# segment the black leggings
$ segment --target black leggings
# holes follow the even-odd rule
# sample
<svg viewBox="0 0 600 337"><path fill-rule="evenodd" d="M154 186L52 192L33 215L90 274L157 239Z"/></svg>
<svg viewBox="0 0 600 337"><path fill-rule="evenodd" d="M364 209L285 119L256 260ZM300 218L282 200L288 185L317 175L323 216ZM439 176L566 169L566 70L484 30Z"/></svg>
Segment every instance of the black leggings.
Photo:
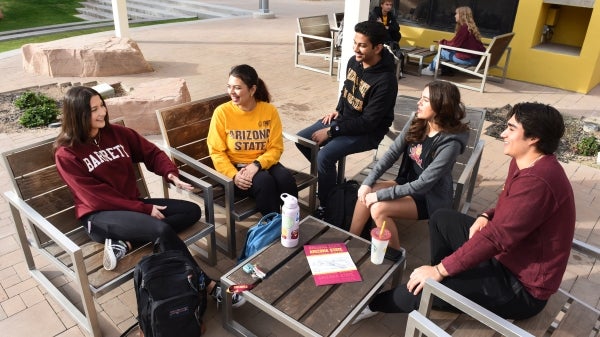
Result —
<svg viewBox="0 0 600 337"><path fill-rule="evenodd" d="M261 170L257 172L253 178L251 187L247 190L242 190L235 186L235 194L239 196L249 196L255 199L257 208L262 215L265 215L272 212L280 212L280 207L283 202L280 197L283 192L298 197L298 192L295 180L290 171L278 162L267 170Z"/></svg>
<svg viewBox="0 0 600 337"><path fill-rule="evenodd" d="M494 258L492 258L471 269L453 276L444 278L441 283L498 315L506 319L524 319L536 315L544 308L546 301L537 299L531 296L513 274ZM429 222L431 250L431 265L436 265L445 257L452 253L468 240L469 229L475 220L471 217L453 210L439 210L434 213ZM403 285L377 295L369 306L371 310L392 313L407 313L419 308L421 293L415 296L407 290L407 285ZM445 310L455 310L452 306L436 298L433 303L434 308Z"/></svg>
<svg viewBox="0 0 600 337"><path fill-rule="evenodd" d="M197 222L201 215L201 209L197 204L183 200L155 198L157 199L143 199L143 203L164 206L168 206L160 212L166 217L162 220L157 219L148 214L130 211L100 211L85 216L81 218L82 225L88 233L92 240L103 243L107 238L131 242L134 248L159 239L160 250L179 250L192 257L185 243L176 234Z"/></svg>

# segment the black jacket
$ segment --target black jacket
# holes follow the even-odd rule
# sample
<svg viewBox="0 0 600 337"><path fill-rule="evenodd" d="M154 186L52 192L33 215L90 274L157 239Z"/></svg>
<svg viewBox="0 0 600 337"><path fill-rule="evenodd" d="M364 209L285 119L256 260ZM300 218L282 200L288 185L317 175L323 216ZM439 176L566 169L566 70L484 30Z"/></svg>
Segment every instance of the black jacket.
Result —
<svg viewBox="0 0 600 337"><path fill-rule="evenodd" d="M386 27L388 32L388 41L393 41L399 43L401 36L399 29L400 29L399 24L396 19L396 15L392 9L388 14L388 26ZM369 21L379 21L383 22L382 14L382 10L380 6L376 6L369 14Z"/></svg>
<svg viewBox="0 0 600 337"><path fill-rule="evenodd" d="M387 132L394 118L394 108L398 91L398 84L395 74L395 66L394 59L389 50L382 48L382 59L375 65L364 70L362 62L357 62L355 57L351 57L348 62L346 78L336 109L339 113L335 126L331 128L331 132L334 137L340 135L356 135L367 134L377 145Z"/></svg>

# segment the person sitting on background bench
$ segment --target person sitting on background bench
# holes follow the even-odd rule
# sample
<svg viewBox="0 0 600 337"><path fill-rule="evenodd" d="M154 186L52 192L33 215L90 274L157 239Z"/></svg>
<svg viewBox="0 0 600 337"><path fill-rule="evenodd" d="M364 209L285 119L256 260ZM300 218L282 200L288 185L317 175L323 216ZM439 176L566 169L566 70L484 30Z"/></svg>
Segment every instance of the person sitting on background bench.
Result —
<svg viewBox="0 0 600 337"><path fill-rule="evenodd" d="M399 50L399 42L401 38L400 28L395 15L393 8L393 0L380 0L380 6L375 6L369 14L368 21L380 22L384 25L387 31L387 37L384 42L384 43L389 45L394 51L398 48Z"/></svg>
<svg viewBox="0 0 600 337"><path fill-rule="evenodd" d="M355 25L354 47L355 57L350 58L347 65L347 74L336 108L312 125L298 132L299 136L314 140L321 148L317 156L318 174L318 194L320 205L315 215L322 219L327 205L327 197L336 184L336 162L350 154L375 149L388 131L394 119L394 109L398 88L393 55L382 46L388 33L381 23L365 21ZM310 160L311 150L307 147L295 144L306 158Z"/></svg>
<svg viewBox="0 0 600 337"><path fill-rule="evenodd" d="M373 168L358 190L358 196L350 228L351 233L360 235L368 220L372 217L377 227L381 227L385 222L392 235L389 244L391 248L400 250L400 241L394 219L409 219L414 220L429 219L431 214L439 208L451 207L453 198L452 170L458 155L464 152L469 136L469 126L460 121L466 116L465 108L461 101L460 91L454 84L444 81L433 81L426 86L418 103L416 114L411 123L406 125L390 147ZM396 180L375 182L401 157L403 157Z"/></svg>
<svg viewBox="0 0 600 337"><path fill-rule="evenodd" d="M442 39L438 44L454 47L473 50L482 52L486 50L481 40L481 35L474 20L473 14L470 7L464 6L456 8L455 13L456 26L455 31L455 36L450 40ZM465 53L446 49L440 50L440 57L444 60L450 61L459 64L473 66L477 64L480 59L479 55ZM428 67L422 69L421 74L430 76L434 75L435 68L437 61L437 55Z"/></svg>
<svg viewBox="0 0 600 337"><path fill-rule="evenodd" d="M495 207L480 214L475 218L452 210L438 210L429 221L431 253L431 264L417 268L411 273L408 283L377 295L358 317L356 321L372 316L378 311L391 313L396 312L408 313L418 308L422 289L426 278L432 278L487 309L506 319L524 319L534 316L544 308L549 297L558 290L569 259L574 232L576 214L573 190L564 170L554 154L565 131L564 121L560 113L553 107L539 103L519 103L514 106L508 114L507 128L500 134L504 144L504 153L512 158L509 164L508 174ZM451 309L448 304L436 298L433 306L442 309Z"/></svg>

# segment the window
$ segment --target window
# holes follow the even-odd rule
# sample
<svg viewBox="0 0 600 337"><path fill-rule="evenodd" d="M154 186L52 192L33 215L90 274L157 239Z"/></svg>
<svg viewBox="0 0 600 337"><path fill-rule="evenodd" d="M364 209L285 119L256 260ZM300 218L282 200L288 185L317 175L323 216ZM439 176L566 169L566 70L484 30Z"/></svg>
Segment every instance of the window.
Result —
<svg viewBox="0 0 600 337"><path fill-rule="evenodd" d="M452 32L455 27L454 13L456 7L463 6L469 6L473 10L475 21L483 36L490 37L512 31L514 21L518 4L518 0L504 0L500 1L480 0L456 0L452 1L444 0L395 0L394 7L401 25L407 25Z"/></svg>

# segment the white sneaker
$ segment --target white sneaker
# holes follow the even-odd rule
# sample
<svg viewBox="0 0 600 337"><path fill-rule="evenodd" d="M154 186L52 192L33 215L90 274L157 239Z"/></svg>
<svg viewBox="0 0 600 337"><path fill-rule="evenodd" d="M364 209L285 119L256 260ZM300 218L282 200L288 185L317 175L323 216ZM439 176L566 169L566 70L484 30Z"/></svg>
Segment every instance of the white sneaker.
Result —
<svg viewBox="0 0 600 337"><path fill-rule="evenodd" d="M436 75L434 74L436 73L428 68L430 67L426 67L421 70L421 75L432 76Z"/></svg>
<svg viewBox="0 0 600 337"><path fill-rule="evenodd" d="M379 312L374 312L370 310L369 306L367 305L363 310L355 319L352 323L352 325L356 324L362 320L369 318L376 315Z"/></svg>
<svg viewBox="0 0 600 337"><path fill-rule="evenodd" d="M115 240L114 242L110 239L106 239L105 241L103 261L103 265L105 269L110 271L115 269L117 265L117 261L121 259L126 255L127 251L127 244L123 241L119 240Z"/></svg>

